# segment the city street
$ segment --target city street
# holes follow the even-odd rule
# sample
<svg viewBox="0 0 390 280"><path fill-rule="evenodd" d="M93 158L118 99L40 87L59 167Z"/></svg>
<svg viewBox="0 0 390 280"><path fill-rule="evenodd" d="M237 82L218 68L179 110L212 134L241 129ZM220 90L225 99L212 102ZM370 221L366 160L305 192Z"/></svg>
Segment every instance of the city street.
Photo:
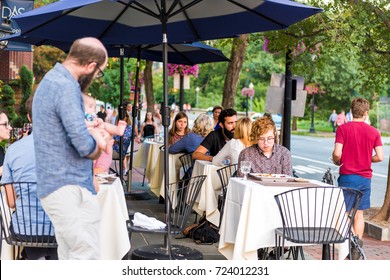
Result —
<svg viewBox="0 0 390 280"><path fill-rule="evenodd" d="M334 138L326 138L291 135L291 149L293 161L293 167L297 175L305 178L321 180L325 172L328 167L332 168L337 179L338 176L338 168L334 165L330 159L334 145ZM382 206L386 189L390 146L385 145L384 150L385 158L383 162L372 164L373 171L371 201L371 207L378 207ZM389 140L386 138L381 138L384 143Z"/></svg>

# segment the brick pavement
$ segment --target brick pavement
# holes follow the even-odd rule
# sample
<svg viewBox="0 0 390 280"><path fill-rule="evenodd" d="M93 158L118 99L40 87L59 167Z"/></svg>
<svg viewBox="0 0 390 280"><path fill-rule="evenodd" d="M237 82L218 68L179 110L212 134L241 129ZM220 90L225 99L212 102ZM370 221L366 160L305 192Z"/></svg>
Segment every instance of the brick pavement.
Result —
<svg viewBox="0 0 390 280"><path fill-rule="evenodd" d="M363 236L363 249L366 255L367 260L390 260L390 241L381 241L367 236ZM309 259L317 260L321 260L322 246L320 245L313 246L305 246L304 248L305 254L307 254ZM337 250L335 258L337 260Z"/></svg>

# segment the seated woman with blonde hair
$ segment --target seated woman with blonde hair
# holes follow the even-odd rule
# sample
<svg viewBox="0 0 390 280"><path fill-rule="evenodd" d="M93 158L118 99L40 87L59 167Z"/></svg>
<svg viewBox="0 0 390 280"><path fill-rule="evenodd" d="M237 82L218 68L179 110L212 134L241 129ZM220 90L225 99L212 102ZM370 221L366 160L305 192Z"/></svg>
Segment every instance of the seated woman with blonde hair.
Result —
<svg viewBox="0 0 390 280"><path fill-rule="evenodd" d="M243 117L238 120L236 125L233 139L232 139L225 144L223 148L219 151L217 155L213 157L212 163L215 165L234 164L238 163L238 158L241 151L247 147L253 144L250 140L250 135L252 124L251 119L247 117Z"/></svg>
<svg viewBox="0 0 390 280"><path fill-rule="evenodd" d="M238 176L243 178L243 173L240 172L240 161L251 161L251 172L256 173L267 173L293 175L291 155L290 151L285 147L278 144L278 136L275 124L270 115L266 115L255 120L252 125L250 136L251 141L253 141L257 144L251 146L241 151L238 160Z"/></svg>

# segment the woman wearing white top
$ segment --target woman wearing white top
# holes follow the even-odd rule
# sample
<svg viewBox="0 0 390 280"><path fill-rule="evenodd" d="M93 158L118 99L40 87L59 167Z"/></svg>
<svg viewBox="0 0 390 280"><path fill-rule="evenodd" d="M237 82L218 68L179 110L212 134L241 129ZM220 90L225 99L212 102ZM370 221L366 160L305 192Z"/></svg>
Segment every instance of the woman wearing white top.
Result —
<svg viewBox="0 0 390 280"><path fill-rule="evenodd" d="M252 123L250 118L246 117L238 119L235 129L234 134L234 138L227 142L217 155L213 157L212 164L216 165L233 164L238 163L238 158L241 151L252 144L249 137Z"/></svg>
<svg viewBox="0 0 390 280"><path fill-rule="evenodd" d="M159 132L164 132L164 129L162 123L162 116L161 116L159 107L156 107L154 111L153 117L154 121L157 125Z"/></svg>

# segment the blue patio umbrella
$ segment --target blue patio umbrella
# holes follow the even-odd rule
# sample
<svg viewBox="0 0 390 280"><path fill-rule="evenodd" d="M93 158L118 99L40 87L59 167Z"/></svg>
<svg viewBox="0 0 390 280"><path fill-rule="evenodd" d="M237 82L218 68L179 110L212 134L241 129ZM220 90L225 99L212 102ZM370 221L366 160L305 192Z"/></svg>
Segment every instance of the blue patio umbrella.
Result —
<svg viewBox="0 0 390 280"><path fill-rule="evenodd" d="M168 44L168 62L176 64L192 65L204 63L230 61L220 50L199 42L184 44ZM118 57L121 59L120 92L120 103L123 111L124 84L123 86L124 76L123 70L124 64L123 59L131 57L134 58L153 61L162 61L162 44L137 45L123 44L105 44L109 57ZM52 45L66 52L68 52L73 42L69 41L50 40L29 36L24 38L22 42L34 45ZM138 108L136 103L139 95L138 90L139 62L138 60L136 71L135 91L133 111L133 131L135 131L137 112ZM132 137L131 143L130 160L128 176L128 192L131 193L131 172L133 165L134 143L134 137ZM120 178L123 178L123 164L122 143L120 143L120 156L119 160ZM20 32L6 38L10 41L20 39ZM183 96L180 94L180 104L183 104Z"/></svg>
<svg viewBox="0 0 390 280"><path fill-rule="evenodd" d="M167 105L168 80L167 67L168 51L168 38L170 43L179 43L200 41L231 37L241 34L283 29L295 23L322 11L321 9L286 0L143 0L63 0L25 13L14 18L21 28L22 37L32 36L45 39L58 40L65 38L72 40L86 36L93 36L108 44L162 44L164 109L163 107L164 143L168 146L169 107ZM169 184L168 177L168 149L165 149L164 157L165 169L165 179L164 183L166 192ZM169 235L166 248L171 256ZM169 217L169 203L165 204Z"/></svg>

